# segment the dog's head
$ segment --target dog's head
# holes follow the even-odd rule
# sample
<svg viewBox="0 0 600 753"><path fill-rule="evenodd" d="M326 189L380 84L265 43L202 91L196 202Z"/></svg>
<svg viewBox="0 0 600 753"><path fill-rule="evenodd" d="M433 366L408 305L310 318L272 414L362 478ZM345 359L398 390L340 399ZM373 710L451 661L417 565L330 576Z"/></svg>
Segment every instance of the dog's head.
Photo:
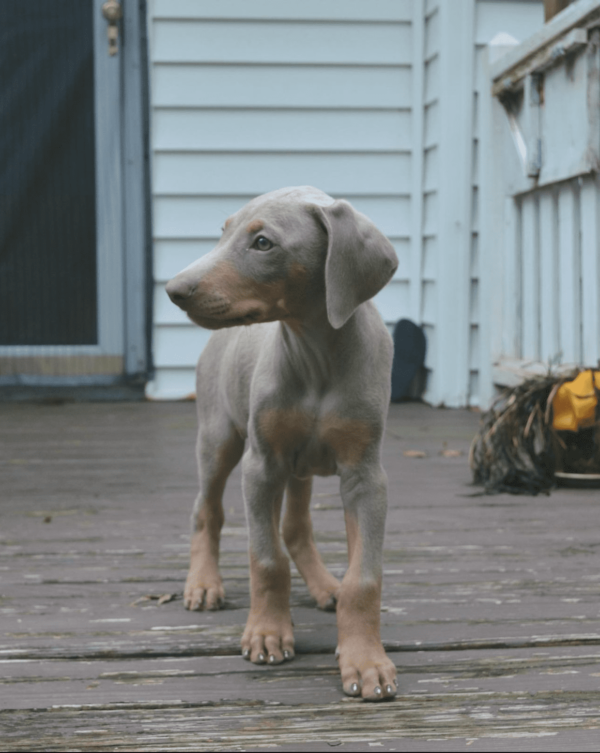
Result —
<svg viewBox="0 0 600 753"><path fill-rule="evenodd" d="M185 269L167 284L167 292L173 302L182 308L194 322L210 330L277 320L299 321L323 311L334 328L340 328L360 304L372 297L390 280L398 263L393 247L371 221L343 200L336 201L319 190L307 187L281 189L255 198L225 222L221 239L214 250Z"/></svg>

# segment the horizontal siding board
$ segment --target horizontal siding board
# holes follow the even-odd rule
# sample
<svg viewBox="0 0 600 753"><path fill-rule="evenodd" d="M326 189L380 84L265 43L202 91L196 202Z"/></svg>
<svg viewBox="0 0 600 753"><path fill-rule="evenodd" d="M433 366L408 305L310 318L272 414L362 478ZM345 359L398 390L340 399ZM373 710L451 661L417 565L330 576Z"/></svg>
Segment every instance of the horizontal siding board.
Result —
<svg viewBox="0 0 600 753"><path fill-rule="evenodd" d="M179 272L191 264L196 260L214 248L214 240L195 240L187 238L175 240L157 240L154 244L154 277L157 282L165 283Z"/></svg>
<svg viewBox="0 0 600 753"><path fill-rule="evenodd" d="M379 194L408 194L410 190L410 154L329 154L325 160L321 154L274 154L190 153L186 154L160 153L155 154L153 165L154 191L158 194L226 194L234 185L239 192L251 194L260 194L289 185L315 185L327 193L354 193L363 192Z"/></svg>
<svg viewBox="0 0 600 753"><path fill-rule="evenodd" d="M201 239L208 238L217 239L221 234L221 228L227 217L242 207L253 196L213 197L159 197L154 199L153 207L154 217L154 234L156 239L185 238ZM386 197L350 196L346 194L355 208L367 215L381 230L384 234L393 239L408 238L410 234L410 202L408 197Z"/></svg>
<svg viewBox="0 0 600 753"><path fill-rule="evenodd" d="M155 326L154 337L154 363L157 368L194 368L199 356L209 339L211 332L202 328L188 324L179 324L177 325L162 325Z"/></svg>
<svg viewBox="0 0 600 753"><path fill-rule="evenodd" d="M335 107L370 108L409 108L411 102L410 67L312 66L290 66L190 65L186 64L174 65L154 64L152 72L152 82L154 105L163 107L170 106L199 107L318 107L330 109Z"/></svg>
<svg viewBox="0 0 600 753"><path fill-rule="evenodd" d="M285 150L304 151L377 150L381 151L404 150L411 148L410 111L302 110L226 110L197 108L199 109L156 109L153 116L153 142L155 150L240 150Z"/></svg>
<svg viewBox="0 0 600 753"><path fill-rule="evenodd" d="M334 20L380 22L409 21L411 17L411 0L371 0L367 3L363 0L303 0L303 2L283 2L279 0L263 0L253 3L246 0L182 0L154 0L151 11L152 17L156 19L166 18L199 19L250 19L273 20L277 19L300 20Z"/></svg>
<svg viewBox="0 0 600 753"><path fill-rule="evenodd" d="M408 315L409 307L409 302L410 284L406 281L392 281L381 291L374 298L375 303L381 315L385 322L391 324Z"/></svg>
<svg viewBox="0 0 600 753"><path fill-rule="evenodd" d="M410 64L412 54L410 25L406 23L372 24L359 24L270 21L197 21L184 20L180 21L162 21L154 24L153 57L155 62L249 63L348 64Z"/></svg>

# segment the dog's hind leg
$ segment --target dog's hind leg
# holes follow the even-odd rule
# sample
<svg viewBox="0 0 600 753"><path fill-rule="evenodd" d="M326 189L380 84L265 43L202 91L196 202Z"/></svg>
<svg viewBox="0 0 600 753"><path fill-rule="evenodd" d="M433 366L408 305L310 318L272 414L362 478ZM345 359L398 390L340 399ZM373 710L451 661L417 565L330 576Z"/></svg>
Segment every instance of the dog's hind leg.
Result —
<svg viewBox="0 0 600 753"><path fill-rule="evenodd" d="M326 610L335 610L337 597L341 584L326 568L315 545L309 507L312 488L312 478L304 479L290 477L287 486L286 510L282 528L283 537L287 548L311 594L315 599L319 608Z"/></svg>
<svg viewBox="0 0 600 753"><path fill-rule="evenodd" d="M244 441L232 425L225 430L215 432L201 427L198 436L197 452L200 481L200 492L196 500L192 515L192 531L190 565L184 592L184 606L189 610L217 609L224 604L224 591L218 566L220 534L224 519L222 500L223 493L228 476L241 458L244 447Z"/></svg>

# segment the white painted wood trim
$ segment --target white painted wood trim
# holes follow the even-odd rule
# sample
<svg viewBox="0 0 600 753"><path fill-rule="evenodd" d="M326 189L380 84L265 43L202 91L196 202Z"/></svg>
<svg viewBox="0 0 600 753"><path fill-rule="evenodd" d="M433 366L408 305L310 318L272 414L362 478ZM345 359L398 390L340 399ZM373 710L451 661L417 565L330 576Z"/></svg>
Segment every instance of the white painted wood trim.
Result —
<svg viewBox="0 0 600 753"><path fill-rule="evenodd" d="M422 276L423 232L423 201L424 139L424 61L425 47L424 36L425 24L423 2L412 2L412 53L413 57L412 74L412 153L411 220L410 267L408 271L410 279L410 318L417 324L421 324Z"/></svg>
<svg viewBox="0 0 600 753"><path fill-rule="evenodd" d="M520 66L530 58L544 51L544 49L553 46L559 38L565 35L576 26L586 26L590 23L600 18L600 0L578 0L548 22L539 31L517 46L506 53L492 65L491 74L493 80L498 81L510 77L514 69Z"/></svg>
<svg viewBox="0 0 600 753"><path fill-rule="evenodd" d="M472 190L472 146L474 59L475 0L446 0L440 4L440 119L444 126L440 135L440 163L439 216L438 311L443 313L437 324L437 394L432 395L432 401L450 407L467 405L469 385L469 300Z"/></svg>

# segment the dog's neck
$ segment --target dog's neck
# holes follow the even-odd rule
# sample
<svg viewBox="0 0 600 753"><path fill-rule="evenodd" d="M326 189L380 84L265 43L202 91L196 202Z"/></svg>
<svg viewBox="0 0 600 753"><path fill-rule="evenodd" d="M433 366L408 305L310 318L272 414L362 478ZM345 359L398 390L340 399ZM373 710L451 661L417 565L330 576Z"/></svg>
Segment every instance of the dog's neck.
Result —
<svg viewBox="0 0 600 753"><path fill-rule="evenodd" d="M307 383L311 383L325 387L331 380L339 365L339 345L345 334L344 329L354 326L351 320L340 330L335 330L329 321L324 306L322 311L314 311L310 316L291 322L281 321L279 325L282 356L287 364Z"/></svg>

